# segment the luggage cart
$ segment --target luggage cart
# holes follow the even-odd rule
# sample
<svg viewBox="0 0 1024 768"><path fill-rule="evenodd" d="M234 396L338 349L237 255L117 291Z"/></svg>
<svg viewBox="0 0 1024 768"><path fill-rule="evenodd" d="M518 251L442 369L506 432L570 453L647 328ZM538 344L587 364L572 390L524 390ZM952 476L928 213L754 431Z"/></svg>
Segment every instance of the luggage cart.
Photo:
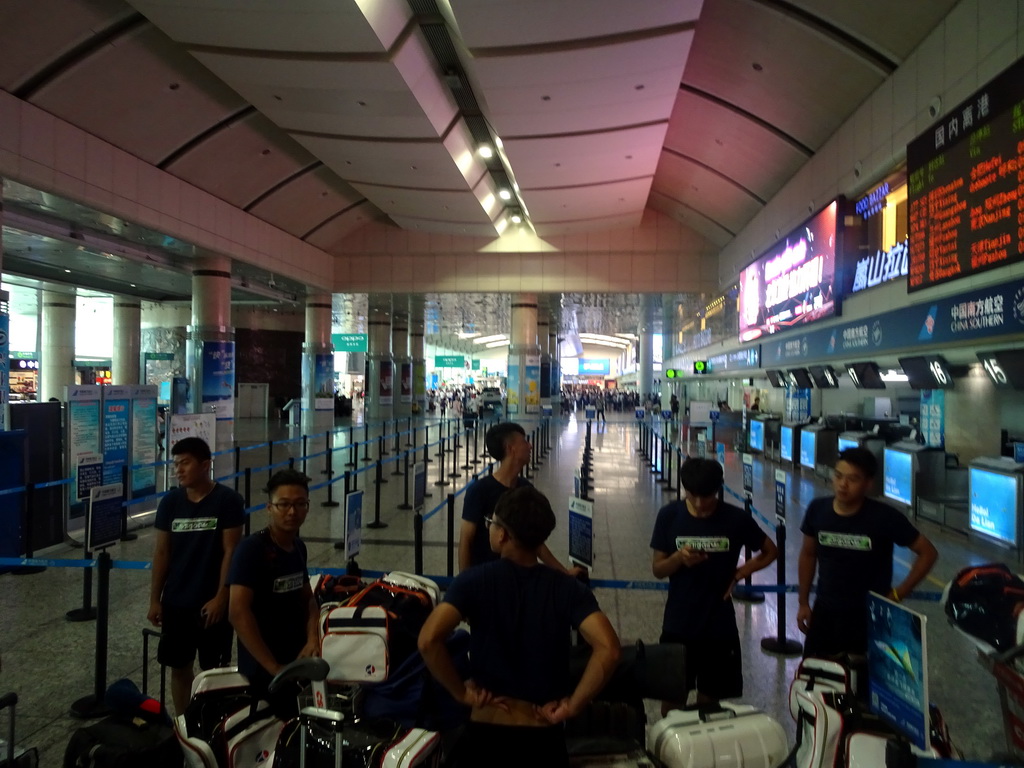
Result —
<svg viewBox="0 0 1024 768"><path fill-rule="evenodd" d="M1024 764L1024 644L1003 652L987 653L979 650L979 662L996 678L1003 719L1008 754L1014 761Z"/></svg>

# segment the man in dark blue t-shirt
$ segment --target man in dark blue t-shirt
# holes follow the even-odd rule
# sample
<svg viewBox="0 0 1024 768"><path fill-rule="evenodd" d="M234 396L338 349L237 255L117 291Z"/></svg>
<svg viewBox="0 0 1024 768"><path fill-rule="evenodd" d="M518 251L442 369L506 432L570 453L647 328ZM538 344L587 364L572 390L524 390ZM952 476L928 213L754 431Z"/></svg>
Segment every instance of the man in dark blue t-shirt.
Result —
<svg viewBox="0 0 1024 768"><path fill-rule="evenodd" d="M736 583L773 562L778 550L745 510L723 503L719 497L723 482L723 470L717 460L690 458L683 463L679 476L685 492L683 500L670 503L659 511L651 541L653 574L658 579L669 578L669 587L660 642L686 645L687 690L697 690L698 702L706 703L742 695L743 685L740 644L731 594ZM759 553L737 569L738 556L744 546ZM663 711L682 705L687 702L663 702Z"/></svg>
<svg viewBox="0 0 1024 768"><path fill-rule="evenodd" d="M533 487L522 487L503 495L486 521L489 543L500 559L461 572L449 588L444 601L431 614L420 633L419 648L429 670L457 701L471 707L470 721L457 749L457 765L478 767L569 766L562 722L580 713L610 679L621 654L617 635L591 593L575 578L538 563L539 549L556 524L549 501ZM444 642L463 619L471 624L471 680L461 680ZM576 629L593 650L580 682L573 688L569 679L570 629Z"/></svg>
<svg viewBox="0 0 1024 768"><path fill-rule="evenodd" d="M230 620L238 635L238 667L258 693L263 693L272 678L285 666L300 657L315 656L319 654L318 609L309 583L306 546L297 535L309 512L308 476L291 469L275 472L268 484L268 527L242 540L237 548L228 579L230 586Z"/></svg>
<svg viewBox="0 0 1024 768"><path fill-rule="evenodd" d="M520 473L530 460L532 448L521 425L511 422L501 422L491 427L486 433L485 442L488 452L499 464L492 474L483 476L468 486L464 500L458 554L460 571L464 571L473 566L496 560L500 556L491 549L488 537L483 527L485 518L491 515L499 498L511 489L531 485ZM545 544L541 544L538 554L542 562L555 569L574 576L581 572L579 568L565 569Z"/></svg>
<svg viewBox="0 0 1024 768"><path fill-rule="evenodd" d="M160 500L155 519L156 538L153 558L148 619L162 630L157 654L160 663L171 668L171 694L176 712L180 714L189 701L197 652L203 670L229 664L231 656L232 631L227 619L228 598L227 575L233 552L240 538L245 515L243 500L239 493L211 479L211 451L206 442L198 437L180 439L170 450L179 487L171 490Z"/></svg>
<svg viewBox="0 0 1024 768"><path fill-rule="evenodd" d="M851 448L840 452L833 474L834 496L815 499L808 506L800 529L804 535L798 563L799 593L798 626L806 635L804 653L808 656L826 656L844 654L865 655L867 648L867 592L873 591L897 601L904 599L929 572L937 559L937 552L929 540L917 530L903 514L886 504L866 496L877 470L877 459L868 449ZM908 575L896 588L892 587L893 545L908 547L916 556ZM812 613L809 596L816 569L818 573L817 595Z"/></svg>

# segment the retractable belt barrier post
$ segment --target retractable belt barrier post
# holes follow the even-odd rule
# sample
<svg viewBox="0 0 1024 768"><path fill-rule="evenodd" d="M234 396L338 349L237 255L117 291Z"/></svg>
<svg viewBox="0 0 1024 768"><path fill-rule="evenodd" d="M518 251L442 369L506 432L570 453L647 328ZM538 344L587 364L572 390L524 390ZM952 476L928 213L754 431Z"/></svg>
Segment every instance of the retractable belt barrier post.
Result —
<svg viewBox="0 0 1024 768"><path fill-rule="evenodd" d="M348 436L349 456L349 461L344 466L351 468L357 466L358 447L354 441L353 434L353 428L350 424Z"/></svg>
<svg viewBox="0 0 1024 768"><path fill-rule="evenodd" d="M268 444L268 456L267 479L268 484L272 472L271 468L274 463L273 457L274 447L274 442L270 441Z"/></svg>
<svg viewBox="0 0 1024 768"><path fill-rule="evenodd" d="M532 468L535 473L544 462L538 461L538 457L540 438L540 428L536 427L531 433L531 452Z"/></svg>
<svg viewBox="0 0 1024 768"><path fill-rule="evenodd" d="M73 702L69 712L70 716L79 719L93 719L106 716L110 711L105 702L109 624L109 576L112 566L111 556L104 548L97 557L97 611L94 689L93 694L81 698Z"/></svg>
<svg viewBox="0 0 1024 768"><path fill-rule="evenodd" d="M447 441L447 446L444 451L447 453L453 453L452 443L453 419L447 419L445 423L445 430Z"/></svg>
<svg viewBox="0 0 1024 768"><path fill-rule="evenodd" d="M462 476L462 473L458 471L457 466L459 446L460 430L454 430L454 448L450 449L453 453L451 461L451 472L449 472L448 477L453 478L458 478Z"/></svg>
<svg viewBox="0 0 1024 768"><path fill-rule="evenodd" d="M384 456L390 455L385 442L388 431L389 420L386 420L381 423L381 434L378 443L378 458L382 458Z"/></svg>
<svg viewBox="0 0 1024 768"><path fill-rule="evenodd" d="M332 432L329 430L324 432L325 440L325 451L326 455L325 462L325 467L320 473L328 477L332 474L331 471L333 459L333 453L331 443L331 438Z"/></svg>
<svg viewBox="0 0 1024 768"><path fill-rule="evenodd" d="M303 474L308 476L308 472L307 468L308 462L308 436L304 434L302 436L302 470Z"/></svg>
<svg viewBox="0 0 1024 768"><path fill-rule="evenodd" d="M403 502L397 506L397 509L402 510L409 510L413 508L409 499L409 485L411 476L410 469L410 451L406 451L404 454L404 459L405 469L404 473L405 479L404 483L403 498Z"/></svg>
<svg viewBox="0 0 1024 768"><path fill-rule="evenodd" d="M362 460L365 464L373 461L369 454L369 425L364 422L364 438L363 442L364 448L364 453Z"/></svg>
<svg viewBox="0 0 1024 768"><path fill-rule="evenodd" d="M398 421L396 418L395 423L395 427L394 440L392 448L393 453L397 457L400 452L400 436L401 434L398 429ZM391 474L402 474L400 467L396 461L396 471Z"/></svg>
<svg viewBox="0 0 1024 768"><path fill-rule="evenodd" d="M473 445L474 457L470 464L474 465L478 465L482 462L479 457L479 435L481 423L481 418L479 417L473 422Z"/></svg>
<svg viewBox="0 0 1024 768"><path fill-rule="evenodd" d="M677 457L677 481L675 489L676 493L676 499L680 500L682 497L681 470L681 465L683 461L681 448L677 447L676 449Z"/></svg>
<svg viewBox="0 0 1024 768"><path fill-rule="evenodd" d="M128 521L129 505L125 504L122 508L121 513L121 528L120 541L124 542L137 540L137 535L128 531ZM130 500L131 496L131 471L127 464L122 467L121 477L126 501Z"/></svg>
<svg viewBox="0 0 1024 768"><path fill-rule="evenodd" d="M241 473L241 447L236 444L234 451L233 474L234 474L233 485L235 491L239 492Z"/></svg>
<svg viewBox="0 0 1024 768"><path fill-rule="evenodd" d="M408 436L406 442L406 447L411 447L415 448L415 436L414 429L412 425L412 419L411 415L406 418L406 428Z"/></svg>
<svg viewBox="0 0 1024 768"><path fill-rule="evenodd" d="M346 470L343 477L344 489L344 494L343 498L347 498L347 497L351 490L351 478L352 476L350 470ZM345 550L346 542L344 536L341 540L334 542L334 548L337 550Z"/></svg>
<svg viewBox="0 0 1024 768"><path fill-rule="evenodd" d="M470 435L472 431L472 426L467 425L464 429L464 458L465 456L464 464L460 466L460 469L466 470L470 470L474 467L470 462L470 457L469 453L470 447Z"/></svg>
<svg viewBox="0 0 1024 768"><path fill-rule="evenodd" d="M752 517L753 465L753 454L743 453L743 491L744 511ZM766 599L762 592L752 590L752 575L748 574L744 580L744 585L737 585L733 593L733 597L741 602L754 603L763 603ZM745 561L749 561L753 555L749 546L744 549Z"/></svg>
<svg viewBox="0 0 1024 768"><path fill-rule="evenodd" d="M447 553L446 572L449 577L454 576L454 553L455 507L455 494L448 494L447 499L447 540L446 545Z"/></svg>
<svg viewBox="0 0 1024 768"><path fill-rule="evenodd" d="M333 499L333 478L334 474L333 467L333 454L334 450L330 443L330 431L325 434L326 448L325 468L323 472L327 477L327 501L323 502L320 506L329 508L338 507L340 503Z"/></svg>
<svg viewBox="0 0 1024 768"><path fill-rule="evenodd" d="M381 485L388 482L383 477L383 465L382 460L378 459L375 470L376 475L374 496L375 500L375 507L374 520L366 526L372 529L380 529L385 528L389 525L380 520L381 498Z"/></svg>
<svg viewBox="0 0 1024 768"><path fill-rule="evenodd" d="M251 468L247 467L244 474L244 498L245 508L248 509L251 507L251 478L252 472ZM250 534L251 518L251 514L246 514L244 522L244 535L248 536Z"/></svg>
<svg viewBox="0 0 1024 768"><path fill-rule="evenodd" d="M786 574L786 545L787 541L786 528L786 473L782 470L775 470L775 485L776 543L779 551L776 562L777 582L780 586L785 584ZM761 648L767 652L785 656L801 654L803 647L800 641L786 637L786 591L779 591L777 595L777 633L775 637L766 637L761 640Z"/></svg>
<svg viewBox="0 0 1024 768"><path fill-rule="evenodd" d="M423 576L423 515L418 510L414 516L414 573Z"/></svg>
<svg viewBox="0 0 1024 768"><path fill-rule="evenodd" d="M148 695L148 673L150 656L149 649L149 641L151 637L158 640L163 636L161 632L148 627L142 629L143 643L143 666L141 691L144 697ZM166 698L166 675L167 667L161 664L160 671L159 702L163 704Z"/></svg>
<svg viewBox="0 0 1024 768"><path fill-rule="evenodd" d="M445 475L445 453L444 446L445 438L439 435L439 451L437 455L439 456L439 465L438 480L434 482L434 486L443 487L450 485Z"/></svg>

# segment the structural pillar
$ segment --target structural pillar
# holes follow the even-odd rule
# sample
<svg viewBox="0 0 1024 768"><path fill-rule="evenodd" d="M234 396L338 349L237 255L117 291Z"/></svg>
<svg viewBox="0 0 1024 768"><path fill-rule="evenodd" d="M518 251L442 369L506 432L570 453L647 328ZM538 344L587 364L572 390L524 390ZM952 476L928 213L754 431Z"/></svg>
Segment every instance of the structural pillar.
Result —
<svg viewBox="0 0 1024 768"><path fill-rule="evenodd" d="M508 360L507 402L509 415L514 416L518 414L540 414L540 348L538 342L538 307L536 294L519 294L513 297L511 308L511 341Z"/></svg>
<svg viewBox="0 0 1024 768"><path fill-rule="evenodd" d="M653 302L651 296L644 294L642 298L642 312L640 325L638 329L637 380L642 403L653 391Z"/></svg>
<svg viewBox="0 0 1024 768"><path fill-rule="evenodd" d="M332 300L330 294L314 294L307 296L305 311L305 340L303 346L302 369L302 407L303 415L302 426L306 433L317 431L320 426L333 424L334 410L334 356L331 338L332 322Z"/></svg>
<svg viewBox="0 0 1024 768"><path fill-rule="evenodd" d="M409 346L412 368L413 413L427 414L426 378L426 370L424 324L422 320L417 319L412 321L410 325Z"/></svg>
<svg viewBox="0 0 1024 768"><path fill-rule="evenodd" d="M392 351L397 384L393 409L394 417L405 417L411 414L413 399L413 365L409 352L409 321L406 316L395 314L392 325Z"/></svg>
<svg viewBox="0 0 1024 768"><path fill-rule="evenodd" d="M143 383L140 378L141 334L141 301L128 297L115 297L113 304L113 341L112 364L112 383L116 385L137 385Z"/></svg>
<svg viewBox="0 0 1024 768"><path fill-rule="evenodd" d="M561 377L560 354L560 341L557 335L557 327L553 320L549 328L549 354L551 366L549 395L557 412L560 407L561 401Z"/></svg>
<svg viewBox="0 0 1024 768"><path fill-rule="evenodd" d="M6 291L0 290L0 432L7 430L9 422L9 372L10 368L9 357L9 296ZM0 278L2 278L3 266L3 203L0 199ZM0 189L3 185L3 179L0 177Z"/></svg>
<svg viewBox="0 0 1024 768"><path fill-rule="evenodd" d="M364 399L367 419L389 420L394 411L394 363L391 352L391 319L389 313L382 310L371 310L368 325L368 344L366 386Z"/></svg>
<svg viewBox="0 0 1024 768"><path fill-rule="evenodd" d="M539 387L540 403L542 410L551 407L551 360L549 338L550 323L547 317L538 320L537 332L540 357L540 374Z"/></svg>
<svg viewBox="0 0 1024 768"><path fill-rule="evenodd" d="M75 350L76 296L71 294L42 291L42 314L39 401L44 402L52 398L64 401L66 388L75 384L74 354ZM95 384L91 380L85 384Z"/></svg>
<svg viewBox="0 0 1024 768"><path fill-rule="evenodd" d="M192 310L186 345L186 374L190 387L190 408L193 413L211 413L216 415L216 432L214 450L232 445L234 435L235 355L234 329L231 323L231 266L229 257L218 255L197 259L192 272Z"/></svg>

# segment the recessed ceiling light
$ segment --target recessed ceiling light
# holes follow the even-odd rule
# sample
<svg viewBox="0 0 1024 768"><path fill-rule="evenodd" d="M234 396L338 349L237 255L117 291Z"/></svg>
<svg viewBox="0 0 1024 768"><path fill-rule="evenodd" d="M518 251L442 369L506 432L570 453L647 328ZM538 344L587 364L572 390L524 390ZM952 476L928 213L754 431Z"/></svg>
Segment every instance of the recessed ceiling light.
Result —
<svg viewBox="0 0 1024 768"><path fill-rule="evenodd" d="M180 84L176 82L173 82L168 85L169 90L174 91L178 90L180 88Z"/></svg>
<svg viewBox="0 0 1024 768"><path fill-rule="evenodd" d="M478 155L482 158L489 159L493 157L494 153L493 149L488 145L481 145L478 149Z"/></svg>
<svg viewBox="0 0 1024 768"><path fill-rule="evenodd" d="M137 287L136 284L132 283L131 285L130 283L130 287L134 288Z"/></svg>
<svg viewBox="0 0 1024 768"><path fill-rule="evenodd" d="M512 195L510 191L506 189L501 189L499 192L499 197L504 200L508 200L511 199Z"/></svg>
<svg viewBox="0 0 1024 768"><path fill-rule="evenodd" d="M521 216L517 214L513 214L511 217L511 221L516 224L518 224L522 222L522 218Z"/></svg>
<svg viewBox="0 0 1024 768"><path fill-rule="evenodd" d="M638 84L634 86L637 91L643 90L646 86L643 84Z"/></svg>
<svg viewBox="0 0 1024 768"><path fill-rule="evenodd" d="M755 71L759 72L763 71L763 67L760 63L756 62L754 62L753 64L752 62L752 67Z"/></svg>
<svg viewBox="0 0 1024 768"><path fill-rule="evenodd" d="M548 95L542 95L542 97L541 97L543 101L550 101L551 99L552 98Z"/></svg>
<svg viewBox="0 0 1024 768"><path fill-rule="evenodd" d="M362 107L365 107L367 102L359 100L361 101L357 101L357 104Z"/></svg>
<svg viewBox="0 0 1024 768"><path fill-rule="evenodd" d="M261 155L263 156L267 156L270 154L270 150L268 149L264 149L261 151Z"/></svg>
<svg viewBox="0 0 1024 768"><path fill-rule="evenodd" d="M69 273L72 271L69 269L65 269L64 271L65 273Z"/></svg>

